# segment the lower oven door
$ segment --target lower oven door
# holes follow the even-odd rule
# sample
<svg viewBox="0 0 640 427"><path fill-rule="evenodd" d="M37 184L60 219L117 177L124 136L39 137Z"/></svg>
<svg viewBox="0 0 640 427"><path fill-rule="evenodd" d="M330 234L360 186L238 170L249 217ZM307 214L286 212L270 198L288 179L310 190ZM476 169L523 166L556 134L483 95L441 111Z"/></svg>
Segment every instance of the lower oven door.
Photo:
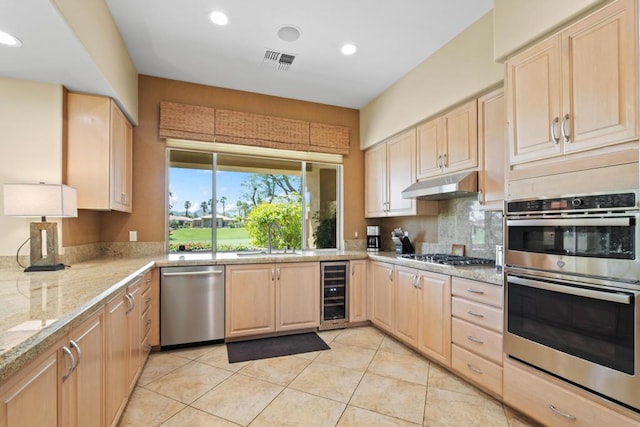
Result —
<svg viewBox="0 0 640 427"><path fill-rule="evenodd" d="M633 290L615 287L613 281L604 285L508 272L505 289L505 323L504 350L510 356L634 408L640 409L639 336L638 327L639 311L637 298L640 293Z"/></svg>

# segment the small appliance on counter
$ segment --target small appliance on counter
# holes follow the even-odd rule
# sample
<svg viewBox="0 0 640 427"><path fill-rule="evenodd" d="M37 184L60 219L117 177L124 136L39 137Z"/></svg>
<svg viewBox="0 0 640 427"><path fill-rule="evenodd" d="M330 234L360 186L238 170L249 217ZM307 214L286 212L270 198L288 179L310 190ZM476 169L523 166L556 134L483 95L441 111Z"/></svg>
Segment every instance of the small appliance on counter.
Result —
<svg viewBox="0 0 640 427"><path fill-rule="evenodd" d="M404 231L400 228L396 228L392 233L392 239L395 244L395 254L412 254L416 252L408 236L408 232Z"/></svg>
<svg viewBox="0 0 640 427"><path fill-rule="evenodd" d="M376 225L371 226L367 226L367 252L376 252L380 251L381 244L380 237L380 226Z"/></svg>

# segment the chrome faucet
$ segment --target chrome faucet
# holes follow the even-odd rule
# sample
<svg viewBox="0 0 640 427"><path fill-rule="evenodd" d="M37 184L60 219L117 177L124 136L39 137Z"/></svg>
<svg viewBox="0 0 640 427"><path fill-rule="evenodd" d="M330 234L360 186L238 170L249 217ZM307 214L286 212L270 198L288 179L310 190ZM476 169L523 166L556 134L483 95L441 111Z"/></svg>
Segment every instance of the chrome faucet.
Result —
<svg viewBox="0 0 640 427"><path fill-rule="evenodd" d="M276 227L279 233L281 233L281 229L279 225L274 221L273 221L269 223L267 233L268 242L267 245L267 254L271 254L272 250L271 233L272 227ZM286 249L285 247L285 251L286 253Z"/></svg>

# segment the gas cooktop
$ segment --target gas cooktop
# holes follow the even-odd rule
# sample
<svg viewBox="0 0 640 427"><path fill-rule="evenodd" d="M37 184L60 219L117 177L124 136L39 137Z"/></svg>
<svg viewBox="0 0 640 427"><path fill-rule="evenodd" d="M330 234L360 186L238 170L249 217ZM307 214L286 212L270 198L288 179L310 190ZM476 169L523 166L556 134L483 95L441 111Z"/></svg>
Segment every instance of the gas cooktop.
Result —
<svg viewBox="0 0 640 427"><path fill-rule="evenodd" d="M436 253L434 254L407 254L399 255L398 258L408 259L444 265L459 266L473 266L488 265L486 266L494 265L495 261L491 259L461 256L446 254Z"/></svg>

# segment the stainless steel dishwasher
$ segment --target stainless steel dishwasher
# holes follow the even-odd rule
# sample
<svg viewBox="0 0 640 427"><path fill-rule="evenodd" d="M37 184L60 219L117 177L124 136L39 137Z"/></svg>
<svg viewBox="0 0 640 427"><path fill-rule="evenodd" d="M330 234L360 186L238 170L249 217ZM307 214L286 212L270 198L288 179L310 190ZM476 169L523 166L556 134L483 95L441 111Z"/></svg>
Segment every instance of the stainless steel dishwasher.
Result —
<svg viewBox="0 0 640 427"><path fill-rule="evenodd" d="M224 266L186 266L184 267L169 267L161 269L160 298L160 315L161 347L210 342L224 339L224 306L225 302L224 289Z"/></svg>

